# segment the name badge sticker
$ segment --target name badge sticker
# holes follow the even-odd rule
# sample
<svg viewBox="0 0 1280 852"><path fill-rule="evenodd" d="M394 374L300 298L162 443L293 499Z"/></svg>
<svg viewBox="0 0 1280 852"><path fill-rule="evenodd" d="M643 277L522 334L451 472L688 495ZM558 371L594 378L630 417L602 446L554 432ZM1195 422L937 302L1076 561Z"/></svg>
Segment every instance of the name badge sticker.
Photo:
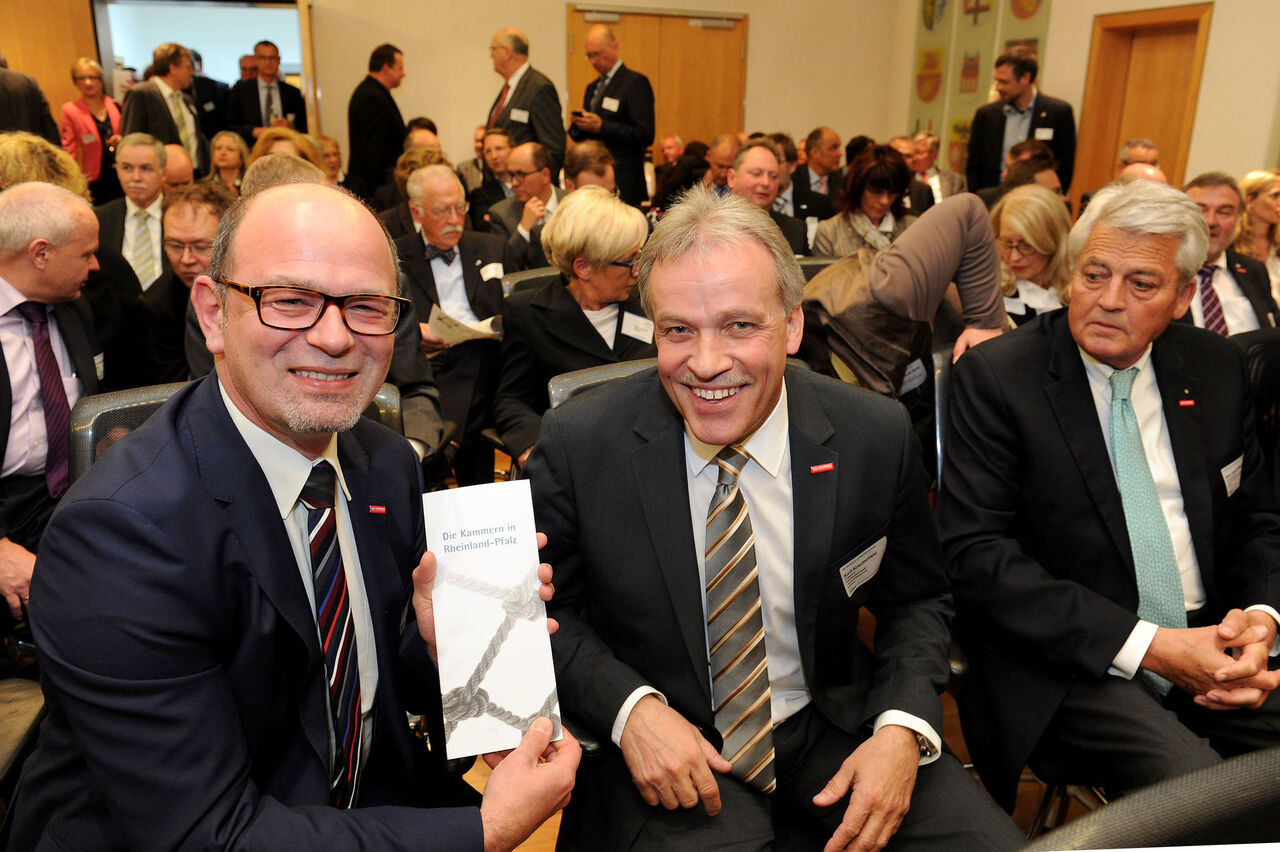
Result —
<svg viewBox="0 0 1280 852"><path fill-rule="evenodd" d="M652 343L654 336L654 324L651 319L628 312L624 312L621 328L622 334L645 343Z"/></svg>
<svg viewBox="0 0 1280 852"><path fill-rule="evenodd" d="M1221 473L1226 488L1227 496L1230 497L1237 491L1241 483L1243 462L1243 457L1242 455L1221 469Z"/></svg>
<svg viewBox="0 0 1280 852"><path fill-rule="evenodd" d="M86 133L82 135L82 144L92 144L99 141L99 138L96 133Z"/></svg>
<svg viewBox="0 0 1280 852"><path fill-rule="evenodd" d="M481 267L480 273L483 280L501 279L504 273L504 268L502 262L492 262Z"/></svg>
<svg viewBox="0 0 1280 852"><path fill-rule="evenodd" d="M1051 141L1054 137L1054 129L1050 127L1048 128L1043 127L1041 128L1036 128L1034 132L1034 138L1038 140Z"/></svg>
<svg viewBox="0 0 1280 852"><path fill-rule="evenodd" d="M620 107L620 102L618 98L614 97L604 97L602 100L602 109L612 112L617 112Z"/></svg>
<svg viewBox="0 0 1280 852"><path fill-rule="evenodd" d="M509 116L512 121L523 123L529 123L529 114L528 110L522 109L516 109L514 108L510 110Z"/></svg>
<svg viewBox="0 0 1280 852"><path fill-rule="evenodd" d="M844 586L847 596L851 597L858 588L874 576L878 571L882 559L887 549L887 537L882 537L868 548L860 553L839 569L840 576Z"/></svg>
<svg viewBox="0 0 1280 852"><path fill-rule="evenodd" d="M97 379L101 381L104 375L104 353L98 353L93 356L95 372Z"/></svg>

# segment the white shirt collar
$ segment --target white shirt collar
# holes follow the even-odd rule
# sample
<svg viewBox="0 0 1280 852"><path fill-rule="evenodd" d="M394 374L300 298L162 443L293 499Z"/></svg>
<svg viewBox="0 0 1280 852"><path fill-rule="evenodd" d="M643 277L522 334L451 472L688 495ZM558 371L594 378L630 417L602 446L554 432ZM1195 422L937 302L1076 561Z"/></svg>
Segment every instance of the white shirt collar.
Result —
<svg viewBox="0 0 1280 852"><path fill-rule="evenodd" d="M742 445L749 456L754 461L772 477L778 477L788 446L789 420L785 380L778 401L766 420ZM699 475L708 464L712 463L724 446L706 444L695 437L686 424L685 429L687 461L689 469Z"/></svg>
<svg viewBox="0 0 1280 852"><path fill-rule="evenodd" d="M137 203L127 196L125 196L127 218L131 217L140 210L144 210L152 218L158 220L161 218L161 214L163 202L163 192L161 192L151 204L145 208L141 208Z"/></svg>
<svg viewBox="0 0 1280 852"><path fill-rule="evenodd" d="M175 90L162 79L158 76L152 78L166 102L169 100L171 95Z"/></svg>
<svg viewBox="0 0 1280 852"><path fill-rule="evenodd" d="M1117 370L1113 367L1097 360L1084 350L1077 346L1087 373L1092 373L1095 377L1100 377L1109 385L1111 375ZM1152 350L1152 344L1148 344L1147 348L1137 361L1131 366L1137 368L1140 375L1146 370L1149 364Z"/></svg>
<svg viewBox="0 0 1280 852"><path fill-rule="evenodd" d="M526 60L506 81L506 84L509 88L509 92L514 91L518 83L531 66Z"/></svg>
<svg viewBox="0 0 1280 852"><path fill-rule="evenodd" d="M329 460L335 470L339 486L348 502L350 496L337 455L337 434L333 434L327 447L318 459L312 460L280 441L247 418L230 398L219 380L220 395L237 429L266 477L282 520L289 515L297 503L302 488L316 463L321 459Z"/></svg>

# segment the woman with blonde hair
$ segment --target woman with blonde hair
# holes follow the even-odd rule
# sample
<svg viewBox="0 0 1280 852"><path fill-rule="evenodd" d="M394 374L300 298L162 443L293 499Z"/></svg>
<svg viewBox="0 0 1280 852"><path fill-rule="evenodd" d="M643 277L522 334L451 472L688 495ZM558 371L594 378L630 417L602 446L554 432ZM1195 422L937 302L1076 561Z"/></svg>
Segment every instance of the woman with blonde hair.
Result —
<svg viewBox="0 0 1280 852"><path fill-rule="evenodd" d="M542 245L550 263L560 274L541 285L512 293L504 302L500 381L494 404L494 422L512 458L523 465L538 435L540 418L549 405L547 382L554 376L577 369L655 356L652 324L645 316L635 291L637 258L648 235L647 220L638 209L624 203L602 188L588 185L565 196L542 229Z"/></svg>
<svg viewBox="0 0 1280 852"><path fill-rule="evenodd" d="M1001 284L1009 317L1015 325L1020 325L1037 315L1058 309L1067 303L1070 274L1066 245L1071 223L1061 198L1040 184L1027 184L1015 188L1003 196L991 212L992 225L1001 259Z"/></svg>
<svg viewBox="0 0 1280 852"><path fill-rule="evenodd" d="M1249 172L1240 181L1239 186L1244 204L1235 249L1242 254L1255 258L1266 265L1273 296L1280 299L1280 196L1280 172L1270 169L1261 169Z"/></svg>
<svg viewBox="0 0 1280 852"><path fill-rule="evenodd" d="M224 130L214 135L210 143L212 167L209 173L202 181L221 185L236 195L240 194L241 181L251 159L249 148L242 137L234 131Z"/></svg>
<svg viewBox="0 0 1280 852"><path fill-rule="evenodd" d="M0 191L19 183L30 182L43 182L58 185L92 202L88 182L80 168L70 154L41 137L25 131L0 132Z"/></svg>
<svg viewBox="0 0 1280 852"><path fill-rule="evenodd" d="M93 203L99 204L121 197L123 193L114 165L114 151L121 138L121 111L112 98L104 94L104 73L98 62L88 57L79 57L71 67L71 79L82 95L79 99L61 104L61 146L72 157L87 180Z"/></svg>
<svg viewBox="0 0 1280 852"><path fill-rule="evenodd" d="M324 172L324 164L321 155L308 137L290 128L282 127L267 127L261 132L250 153L249 164L267 153L281 153L293 155L308 161Z"/></svg>

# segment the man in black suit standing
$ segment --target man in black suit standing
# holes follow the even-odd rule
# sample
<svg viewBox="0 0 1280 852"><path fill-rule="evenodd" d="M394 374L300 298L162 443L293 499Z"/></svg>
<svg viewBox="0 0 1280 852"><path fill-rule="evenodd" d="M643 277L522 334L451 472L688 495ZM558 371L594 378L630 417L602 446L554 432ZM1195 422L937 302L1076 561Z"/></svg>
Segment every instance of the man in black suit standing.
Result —
<svg viewBox="0 0 1280 852"><path fill-rule="evenodd" d="M278 78L281 58L278 47L272 42L264 40L254 45L254 57L258 72L255 80L241 80L232 88L229 99L229 126L243 137L248 145L252 146L265 128L275 126L291 128L305 134L307 130L306 106L300 90Z"/></svg>
<svg viewBox="0 0 1280 852"><path fill-rule="evenodd" d="M783 158L777 146L769 139L756 139L749 142L738 151L733 165L728 172L728 184L732 192L744 198L767 213L778 227L792 252L797 255L809 255L810 251L806 227L804 221L775 210Z"/></svg>
<svg viewBox="0 0 1280 852"><path fill-rule="evenodd" d="M122 113L122 133L126 135L138 132L150 134L164 144L176 144L185 148L195 167L197 177L207 173L210 163L208 141L200 130L194 105L184 91L191 86L194 70L191 52L184 46L174 43L163 43L153 51L153 77L130 88L125 98Z"/></svg>
<svg viewBox="0 0 1280 852"><path fill-rule="evenodd" d="M490 410L498 379L500 343L497 339L477 339L450 345L428 328L431 311L436 307L449 318L472 325L501 313L503 296L501 281L503 274L516 268L515 261L502 237L465 230L467 206L459 179L446 165L434 165L412 172L407 183L410 212L422 231L401 237L396 243L401 265L419 322L422 347L431 359L445 419L456 424L458 448L453 465L459 486L494 481L493 451L479 435L490 422Z"/></svg>
<svg viewBox="0 0 1280 852"><path fill-rule="evenodd" d="M1237 252L1231 247L1244 202L1234 179L1222 172L1210 172L1195 176L1183 189L1200 209L1209 230L1209 247L1204 266L1197 274L1195 294L1185 320L1220 334L1227 335L1276 326L1280 313L1271 293L1269 275L1261 262Z"/></svg>
<svg viewBox="0 0 1280 852"><path fill-rule="evenodd" d="M527 36L516 28L505 28L495 33L489 48L494 70L504 78L504 84L490 109L486 127L506 127L512 147L533 141L542 145L547 151L552 183L557 185L566 147L562 107L554 85L544 74L531 67L528 60L529 44Z"/></svg>
<svg viewBox="0 0 1280 852"><path fill-rule="evenodd" d="M618 57L618 46L612 31L604 24L597 24L589 30L585 39L586 58L601 76L588 86L584 94L582 109L573 111L569 136L576 141L595 139L604 143L614 157L617 188L623 201L638 207L647 197L644 175L644 155L654 136L654 98L652 88L646 76L625 66Z"/></svg>
<svg viewBox="0 0 1280 852"><path fill-rule="evenodd" d="M1027 762L1040 776L1126 792L1244 751L1280 744L1280 671L1267 671L1280 614L1280 520L1256 440L1247 370L1239 349L1217 336L1173 321L1188 310L1210 237L1196 205L1174 188L1143 180L1100 190L1069 235L1074 270L1068 309L1040 316L1013 333L971 349L955 364L938 519L957 605L957 632L971 650L972 666L959 700L966 740L988 791L1012 808L1018 777Z"/></svg>
<svg viewBox="0 0 1280 852"><path fill-rule="evenodd" d="M58 126L53 119L47 99L33 78L25 74L8 69L2 53L0 55L0 132L18 130L31 132L44 138L54 145L60 145Z"/></svg>
<svg viewBox="0 0 1280 852"><path fill-rule="evenodd" d="M96 269L97 223L87 202L62 188L43 183L25 183L0 194L0 402L7 414L0 437L0 454L4 472L0 480L0 596L15 620L23 619L36 548L55 505L68 486L69 409L84 395L96 393L101 372L100 350L96 349L90 308L79 296L90 271ZM51 231L62 234L55 245Z"/></svg>
<svg viewBox="0 0 1280 852"><path fill-rule="evenodd" d="M349 153L348 173L359 178L371 198L373 192L387 182L389 172L402 152L405 133L405 125L391 90L399 86L405 75L403 53L391 44L382 44L372 51L368 65L368 74L352 93L348 108Z"/></svg>
<svg viewBox="0 0 1280 852"><path fill-rule="evenodd" d="M215 135L226 127L227 121L229 86L225 83L209 78L203 74L202 57L198 50L191 49L194 71L191 84L187 92L195 106L199 126L204 136L211 141Z"/></svg>
<svg viewBox="0 0 1280 852"><path fill-rule="evenodd" d="M947 681L950 598L928 506L919 449L904 409L887 399L785 364L802 339L803 274L773 222L744 199L696 190L665 214L640 256L641 299L654 325L658 366L548 411L528 465L540 529L547 531L557 591L551 610L561 625L552 642L562 707L613 745L586 766L561 826L562 842L596 849L767 848L878 848L893 838L894 848L1013 849L1024 839L940 743L941 707L937 694ZM878 618L874 651L858 638L859 608L866 604Z"/></svg>
<svg viewBox="0 0 1280 852"><path fill-rule="evenodd" d="M1016 49L996 57L994 79L1001 100L977 108L971 126L966 172L969 191L973 191L998 185L1007 153L1013 144L1028 139L1042 140L1050 146L1058 165L1058 173L1064 190L1069 190L1073 172L1076 143L1073 109L1067 102L1040 93L1034 84L1038 73L1038 62L1033 54L1023 49Z"/></svg>

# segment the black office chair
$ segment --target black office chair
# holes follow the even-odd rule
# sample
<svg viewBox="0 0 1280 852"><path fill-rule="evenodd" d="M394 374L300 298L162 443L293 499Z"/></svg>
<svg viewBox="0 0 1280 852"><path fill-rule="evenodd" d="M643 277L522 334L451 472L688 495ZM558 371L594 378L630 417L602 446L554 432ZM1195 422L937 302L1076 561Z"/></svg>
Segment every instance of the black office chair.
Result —
<svg viewBox="0 0 1280 852"><path fill-rule="evenodd" d="M1160 782L1126 796L1041 837L1024 847L1024 852L1108 848L1269 842L1280 840L1280 818L1276 817L1280 801L1280 747L1247 754Z"/></svg>
<svg viewBox="0 0 1280 852"><path fill-rule="evenodd" d="M559 270L553 267L541 267L505 274L502 279L502 284L504 295L509 297L512 293L535 288L560 276Z"/></svg>
<svg viewBox="0 0 1280 852"><path fill-rule="evenodd" d="M70 414L69 479L73 483L115 442L140 426L176 392L187 384L182 382L116 391L84 397L77 402ZM364 414L399 432L403 431L399 389L385 382Z"/></svg>

